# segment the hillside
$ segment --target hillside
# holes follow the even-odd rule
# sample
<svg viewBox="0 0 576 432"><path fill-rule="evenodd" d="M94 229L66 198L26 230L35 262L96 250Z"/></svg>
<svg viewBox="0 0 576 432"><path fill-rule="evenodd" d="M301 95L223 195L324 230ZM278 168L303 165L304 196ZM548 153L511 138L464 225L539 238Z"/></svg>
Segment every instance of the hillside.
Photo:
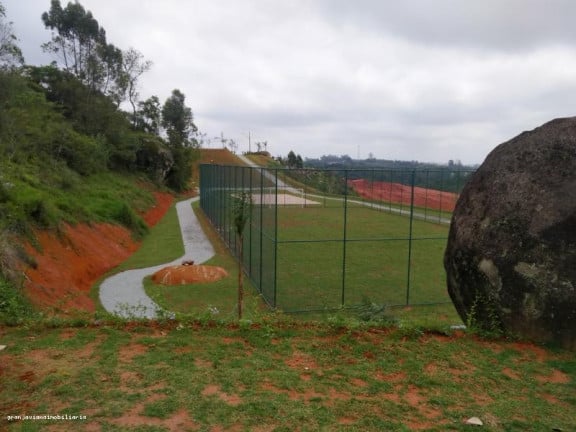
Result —
<svg viewBox="0 0 576 432"><path fill-rule="evenodd" d="M118 224L106 222L90 222L86 223L62 223L57 230L47 229L34 229L33 240L25 242L24 250L33 265L19 264L24 279L23 286L25 295L36 308L61 313L72 311L94 312L96 306L90 292L91 288L98 279L123 261L138 248L140 242L129 229ZM154 190L152 185L140 182L140 192L151 197L146 206L136 209L138 217L143 219L148 227L154 226L163 216L174 201L174 195L167 192ZM226 149L207 149L199 151L199 157L194 165L193 172L197 175L199 163L213 163L231 165L242 165L240 159Z"/></svg>
<svg viewBox="0 0 576 432"><path fill-rule="evenodd" d="M193 141L179 143L166 141L156 133L149 132L139 127L105 95L88 87L69 74L50 66L15 69L0 69L0 212L0 321L18 322L31 311L28 303L43 309L50 308L65 312L71 308L92 311L95 306L89 295L90 286L98 277L123 260L134 250L149 228L163 213L172 201L172 195L189 190L193 160L199 157Z"/></svg>
<svg viewBox="0 0 576 432"><path fill-rule="evenodd" d="M33 305L42 310L63 313L74 311L94 312L96 306L90 295L90 289L100 277L123 261L138 248L139 243L128 229L116 224L105 223L63 225L58 232L50 231L37 231L35 245L28 243L25 247L26 252L36 265L21 267L24 278L24 292ZM154 192L155 203L141 215L148 227L155 225L163 216L174 200L171 194L160 192Z"/></svg>

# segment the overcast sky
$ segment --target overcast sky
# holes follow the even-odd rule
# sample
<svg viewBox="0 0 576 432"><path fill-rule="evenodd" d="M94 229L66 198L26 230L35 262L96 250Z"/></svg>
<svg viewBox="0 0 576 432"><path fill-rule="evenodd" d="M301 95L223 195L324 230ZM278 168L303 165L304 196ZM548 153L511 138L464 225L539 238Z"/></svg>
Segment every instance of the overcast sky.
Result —
<svg viewBox="0 0 576 432"><path fill-rule="evenodd" d="M176 87L184 93L200 130L212 138L221 134L236 140L242 152L248 150L248 133L254 141L267 141L269 151L275 156L294 151L305 158L331 154L396 159L446 163L450 158L468 164L480 163L496 145L552 119L576 114L576 0L125 0L81 0L81 4L90 11L106 31L109 42L124 50L134 47L155 65L141 80L141 99L157 94L162 103ZM50 9L50 0L2 0L28 64L47 64L53 59L40 51L40 45L52 36L42 23L41 14Z"/></svg>

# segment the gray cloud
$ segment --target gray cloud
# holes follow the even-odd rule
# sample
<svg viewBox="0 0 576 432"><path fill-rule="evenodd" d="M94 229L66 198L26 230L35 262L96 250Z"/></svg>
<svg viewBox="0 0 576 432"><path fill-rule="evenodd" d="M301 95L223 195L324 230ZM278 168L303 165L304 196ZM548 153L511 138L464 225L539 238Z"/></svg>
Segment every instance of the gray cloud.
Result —
<svg viewBox="0 0 576 432"><path fill-rule="evenodd" d="M345 0L321 0L316 3L322 11L330 16L341 25L349 25L412 40L418 43L460 46L470 48L513 51L520 50L528 50L544 45L566 44L571 45L576 38L576 28L573 24L573 18L576 13L576 3L571 0L493 0L473 1L451 0L406 0L400 1L358 0L353 2Z"/></svg>
<svg viewBox="0 0 576 432"><path fill-rule="evenodd" d="M281 1L263 0L164 0L85 0L81 2L106 29L109 41L123 49L134 47L155 63L152 70L141 79L141 97L156 95L163 101L175 87L185 92L200 129L210 136L224 135L237 141L245 151L248 147L248 130L254 140L267 141L273 155L286 155L290 149L308 158L330 153L365 157L370 153L382 158L445 162L451 158L478 164L495 145L553 118L573 115L573 96L576 84L576 27L570 22L576 11L576 3L569 0L510 0L502 1L420 0L392 1L299 0ZM50 37L39 17L50 6L49 0L0 0L5 4L9 19L13 21L28 63L45 64L51 60L38 47Z"/></svg>

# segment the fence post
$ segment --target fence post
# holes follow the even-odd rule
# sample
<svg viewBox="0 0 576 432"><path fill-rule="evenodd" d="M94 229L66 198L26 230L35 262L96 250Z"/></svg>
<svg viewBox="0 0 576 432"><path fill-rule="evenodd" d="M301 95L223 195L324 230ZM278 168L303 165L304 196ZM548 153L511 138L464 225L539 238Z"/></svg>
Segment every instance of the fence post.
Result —
<svg viewBox="0 0 576 432"><path fill-rule="evenodd" d="M277 304L277 262L278 240L278 169L275 169L275 177L274 181L275 185L275 193L274 222L274 264L273 269L274 273L273 286L273 307L276 308Z"/></svg>
<svg viewBox="0 0 576 432"><path fill-rule="evenodd" d="M410 298L411 276L411 260L412 250L413 230L414 206L415 170L412 170L411 175L411 194L410 209L409 232L408 254L407 271L407 275L406 298L406 306L410 305Z"/></svg>
<svg viewBox="0 0 576 432"><path fill-rule="evenodd" d="M253 192L252 188L253 184L252 177L252 173L249 167L244 167L244 172L248 172L249 182L250 204L249 231L249 270L252 280L254 279L253 276L252 248L253 240L252 220L253 222L253 209L254 207L252 202L253 198Z"/></svg>
<svg viewBox="0 0 576 432"><path fill-rule="evenodd" d="M260 196L259 200L260 210L260 249L259 253L260 257L259 276L260 292L263 293L263 268L264 260L263 255L264 257L263 250L263 228L264 230L263 209L264 206L263 201L263 169L260 169ZM250 168L257 171L258 173L257 168Z"/></svg>
<svg viewBox="0 0 576 432"><path fill-rule="evenodd" d="M442 197L443 199L444 183L444 170L441 170L440 175L441 173L440 184L440 189L439 187L440 193L439 208L438 219L438 223L440 224L442 220L442 206L443 202Z"/></svg>
<svg viewBox="0 0 576 432"><path fill-rule="evenodd" d="M342 275L342 282L341 303L341 307L344 307L345 299L345 290L346 268L346 254L347 232L347 214L348 192L348 170L345 170L344 193L344 210L343 233L343 252Z"/></svg>

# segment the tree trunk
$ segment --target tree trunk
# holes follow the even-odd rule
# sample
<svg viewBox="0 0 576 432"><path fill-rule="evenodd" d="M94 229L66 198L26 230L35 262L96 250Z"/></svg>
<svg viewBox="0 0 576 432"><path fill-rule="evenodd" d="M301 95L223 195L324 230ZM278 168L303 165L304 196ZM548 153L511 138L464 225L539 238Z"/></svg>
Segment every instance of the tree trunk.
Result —
<svg viewBox="0 0 576 432"><path fill-rule="evenodd" d="M239 241L239 250L238 273L238 319L241 320L242 318L243 294L243 276L242 272L243 254L243 236L240 236Z"/></svg>

